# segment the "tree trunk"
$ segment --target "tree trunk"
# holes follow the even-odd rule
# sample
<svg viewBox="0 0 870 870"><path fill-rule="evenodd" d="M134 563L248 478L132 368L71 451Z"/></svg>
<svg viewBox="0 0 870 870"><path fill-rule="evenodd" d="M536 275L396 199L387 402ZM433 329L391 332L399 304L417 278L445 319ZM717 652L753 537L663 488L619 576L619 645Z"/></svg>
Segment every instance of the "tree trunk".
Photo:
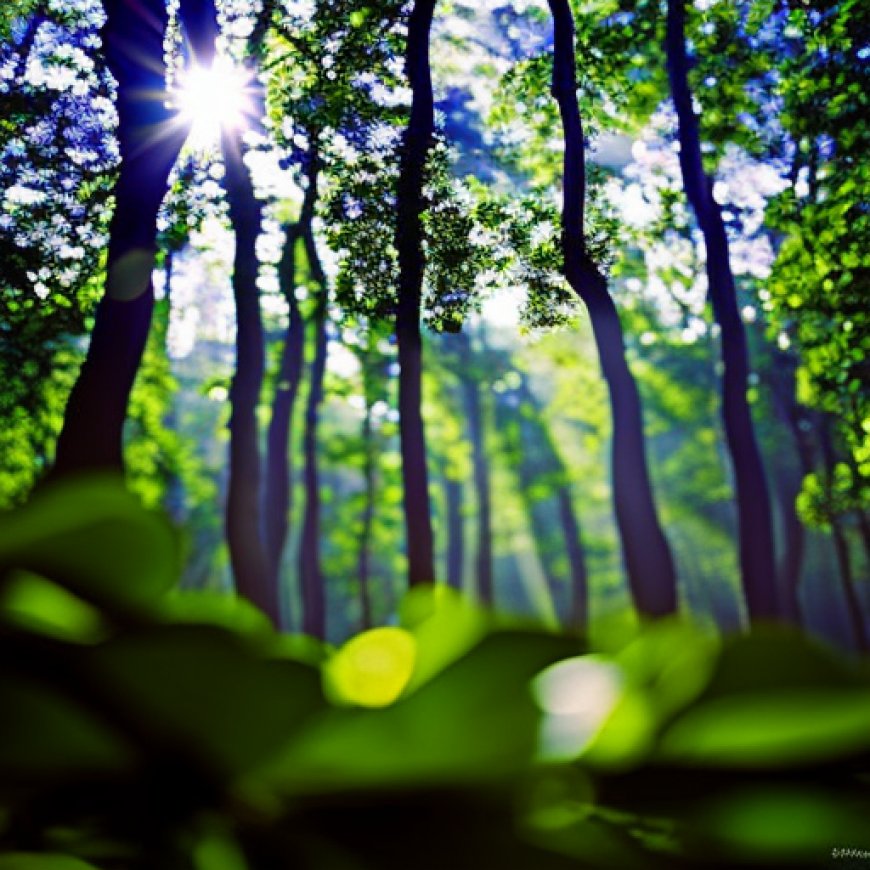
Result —
<svg viewBox="0 0 870 870"><path fill-rule="evenodd" d="M553 536L551 516L544 516L540 506L529 496L538 476L552 476L565 481L557 485L554 492L559 526L569 565L569 601L564 618L567 626L583 630L586 626L588 605L588 581L582 535L564 465L543 419L540 406L529 385L526 377L522 376L517 394L518 407L511 411L527 424L525 437L520 424L518 443L512 446L518 457L518 469L520 487L533 528L539 556L555 603L562 596L557 596L559 579L551 565L553 556L546 545L547 539Z"/></svg>
<svg viewBox="0 0 870 870"><path fill-rule="evenodd" d="M255 196L249 171L243 159L241 135L238 131L223 131L222 138L225 168L224 183L236 242L232 278L237 324L236 347L236 368L231 387L230 450L229 477L226 513L226 529L232 567L238 592L265 612L277 627L280 622L279 594L269 567L261 521L259 432L256 415L264 373L264 340L257 283L259 264L256 253L256 242L261 226L261 207Z"/></svg>
<svg viewBox="0 0 870 870"><path fill-rule="evenodd" d="M464 568L464 532L463 509L463 483L445 476L444 480L447 520L447 557L446 561L447 581L448 585L459 591L463 590Z"/></svg>
<svg viewBox="0 0 870 870"><path fill-rule="evenodd" d="M581 534L569 487L565 485L558 488L557 497L560 517L570 569L571 593L571 612L569 618L569 627L585 631L588 621L588 580Z"/></svg>
<svg viewBox="0 0 870 870"><path fill-rule="evenodd" d="M605 279L587 253L584 234L585 150L582 124L576 92L573 18L568 0L548 0L554 19L554 40L553 93L559 105L565 140L562 227L564 271L569 284L588 309L603 373L608 386L613 422L612 474L616 517L629 584L636 607L642 615L661 616L677 610L676 576L672 557L657 515L646 461L642 413L637 387L626 360L621 324Z"/></svg>
<svg viewBox="0 0 870 870"><path fill-rule="evenodd" d="M492 536L490 472L485 443L484 417L481 393L473 361L470 340L464 332L456 335L459 352L459 374L472 452L472 464L478 511L477 524L476 578L479 600L488 605L494 604L493 570L492 563Z"/></svg>
<svg viewBox="0 0 870 870"><path fill-rule="evenodd" d="M722 385L722 414L735 477L742 582L750 620L777 618L783 612L777 596L773 532L770 501L761 454L757 443L747 397L748 355L746 337L738 306L726 231L721 211L712 194L712 183L703 168L699 129L687 78L688 62L685 43L685 0L669 0L667 22L667 61L673 99L679 122L680 164L687 196L705 240L709 294L715 319L721 330L722 358L724 370Z"/></svg>
<svg viewBox="0 0 870 870"><path fill-rule="evenodd" d="M370 584L371 562L371 544L374 514L375 486L375 460L373 440L372 413L372 402L370 392L366 384L365 391L365 411L362 428L362 439L364 454L364 503L358 553L358 575L362 626L364 630L372 627L373 623ZM365 370L363 376L367 379L369 374Z"/></svg>
<svg viewBox="0 0 870 870"><path fill-rule="evenodd" d="M292 502L293 483L291 434L296 400L304 366L304 349L305 327L296 295L296 249L298 241L309 232L317 195L318 162L313 156L308 167L308 185L298 221L287 227L279 272L280 289L288 303L289 319L284 339L276 383L267 438L266 457L267 472L264 490L264 536L273 584L280 585L280 567L288 533Z"/></svg>
<svg viewBox="0 0 870 870"><path fill-rule="evenodd" d="M857 516L858 526L865 554L865 559L870 567L870 520L864 510L858 508L855 512Z"/></svg>
<svg viewBox="0 0 870 870"><path fill-rule="evenodd" d="M307 257L312 275L318 288L312 323L314 334L314 357L311 365L303 444L305 507L300 548L300 572L303 613L303 631L322 640L326 635L326 599L320 559L320 501L317 438L320 405L323 398L323 385L328 347L326 328L327 304L327 282L321 266L310 225L304 236Z"/></svg>
<svg viewBox="0 0 870 870"><path fill-rule="evenodd" d="M163 39L167 18L163 0L144 0L140 4L107 3L107 19L102 33L107 63L117 82L118 135L121 168L115 187L116 207L110 227L105 293L96 310L94 326L87 355L67 403L63 425L57 444L53 477L95 469L123 470L122 447L123 427L134 379L142 358L152 316L154 298L151 278L156 250L157 214L168 186L169 175L188 131L175 122L164 101L165 81ZM204 42L204 51L212 51L214 31Z"/></svg>
<svg viewBox="0 0 870 870"><path fill-rule="evenodd" d="M416 0L408 25L406 68L413 94L411 115L405 134L398 187L396 244L399 262L399 295L396 314L396 333L400 371L398 402L409 586L434 582L433 539L429 498L425 432L421 411L422 343L420 328L422 289L425 261L422 245L423 178L426 158L432 142L434 126L434 111L429 54L429 36L436 0Z"/></svg>

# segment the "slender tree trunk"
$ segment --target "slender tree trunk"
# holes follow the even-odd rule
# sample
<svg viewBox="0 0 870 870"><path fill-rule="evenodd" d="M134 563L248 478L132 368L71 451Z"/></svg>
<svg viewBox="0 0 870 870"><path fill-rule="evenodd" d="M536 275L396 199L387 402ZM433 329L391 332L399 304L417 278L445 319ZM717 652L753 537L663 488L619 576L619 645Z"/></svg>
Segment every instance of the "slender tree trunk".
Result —
<svg viewBox="0 0 870 870"><path fill-rule="evenodd" d="M726 231L721 211L712 194L712 182L703 169L700 135L687 78L688 62L685 41L685 0L669 0L667 22L667 61L673 99L679 122L680 162L685 190L705 240L709 291L715 319L721 330L722 356L724 370L722 384L722 414L735 477L742 582L750 620L776 618L782 611L777 595L773 532L770 501L761 454L757 443L747 397L748 355L746 337L738 306Z"/></svg>
<svg viewBox="0 0 870 870"><path fill-rule="evenodd" d="M782 615L792 622L800 623L801 619L798 592L805 554L805 530L796 509L797 498L801 490L801 476L785 470L781 473L777 486L782 517L783 549L778 571L780 592L782 604Z"/></svg>
<svg viewBox="0 0 870 870"><path fill-rule="evenodd" d="M116 206L110 228L105 294L96 310L94 327L86 358L68 401L63 426L57 444L53 477L94 469L123 470L122 435L129 399L149 331L154 300L151 278L156 250L157 213L167 189L169 175L188 131L175 121L165 103L165 68L162 44L167 18L163 0L145 0L136 4L115 2L107 4L107 19L102 33L107 63L117 82L118 135L121 168L115 187ZM214 35L211 31L211 43L206 37L203 50L210 52Z"/></svg>
<svg viewBox="0 0 870 870"><path fill-rule="evenodd" d="M562 527L569 564L571 587L571 611L569 619L569 626L581 630L585 630L588 622L588 579L581 533L569 487L565 485L558 488L557 495L560 520Z"/></svg>
<svg viewBox="0 0 870 870"><path fill-rule="evenodd" d="M855 587L848 542L840 517L832 513L829 518L836 555L840 571L842 587L850 623L857 648L862 652L870 652L870 641L860 600ZM819 428L827 487L828 491L833 490L836 460L831 434L831 426L829 418L822 418Z"/></svg>
<svg viewBox="0 0 870 870"><path fill-rule="evenodd" d="M447 549L446 568L448 585L457 590L461 591L463 587L464 565L464 550L463 485L461 481L445 476L444 481L447 521Z"/></svg>
<svg viewBox="0 0 870 870"><path fill-rule="evenodd" d="M292 452L291 435L294 409L303 370L304 344L304 326L295 292L295 257L300 228L297 222L285 228L285 238L279 270L279 281L282 293L288 302L289 318L282 344L282 350L276 380L266 444L266 478L264 483L263 512L264 535L271 573L277 582L280 572L280 566L289 528L289 518L292 508Z"/></svg>
<svg viewBox="0 0 870 870"><path fill-rule="evenodd" d="M542 417L541 408L525 377L522 375L518 393L520 419L528 423L528 437L524 438L520 427L519 443L514 446L519 456L519 469L520 487L534 531L540 559L555 601L557 597L558 578L551 567L552 555L544 544L552 534L552 529L548 528L551 518L542 516L538 505L529 497L537 475L553 475L567 481L565 467ZM581 528L574 508L570 485L566 482L556 486L554 494L561 535L569 565L569 600L566 625L583 630L587 622L588 600L588 580Z"/></svg>
<svg viewBox="0 0 870 870"><path fill-rule="evenodd" d="M554 19L555 43L553 93L559 105L565 140L562 227L565 277L588 309L603 372L609 391L613 422L612 474L616 518L621 537L623 556L634 602L640 613L651 617L673 613L677 608L676 576L672 557L657 515L646 461L642 414L639 394L626 360L621 324L605 279L586 251L583 217L585 193L585 148L582 124L576 92L573 18L568 0L548 0Z"/></svg>
<svg viewBox="0 0 870 870"><path fill-rule="evenodd" d="M413 94L411 115L405 134L398 187L396 244L400 269L398 302L396 314L396 332L400 370L398 402L409 586L434 582L433 539L429 498L425 432L421 411L422 343L420 328L422 289L425 261L422 245L423 178L426 158L432 143L434 124L434 109L429 56L429 37L436 0L415 0L408 26L406 68Z"/></svg>
<svg viewBox="0 0 870 870"><path fill-rule="evenodd" d="M298 242L310 229L317 193L318 160L312 155L307 174L308 184L298 222L287 227L279 272L280 289L288 303L289 319L285 334L277 377L267 438L267 471L264 490L264 533L269 562L274 584L278 585L282 556L286 543L292 506L293 477L291 437L295 405L304 366L305 327L296 295L296 249Z"/></svg>
<svg viewBox="0 0 870 870"><path fill-rule="evenodd" d="M364 454L363 474L364 478L364 503L358 553L358 571L362 629L370 629L373 624L370 583L371 565L371 551L375 494L375 459L373 439L372 412L372 402L368 384L364 387L365 397L365 411L362 428L362 438ZM368 379L368 372L364 371L363 376Z"/></svg>
<svg viewBox="0 0 870 870"><path fill-rule="evenodd" d="M485 445L484 415L481 392L473 362L469 337L464 333L459 333L456 337L459 350L460 380L472 452L472 467L478 508L477 523L476 579L479 598L485 604L492 605L494 601L492 554L492 536L490 471Z"/></svg>
<svg viewBox="0 0 870 870"><path fill-rule="evenodd" d="M314 333L314 357L311 365L303 444L305 506L300 551L300 571L303 612L303 631L321 639L326 637L326 598L320 559L320 491L317 449L317 435L320 407L323 397L323 385L328 347L326 328L327 304L327 283L321 265L310 226L304 236L307 257L312 275L318 288L315 309L312 315L312 325Z"/></svg>
<svg viewBox="0 0 870 870"><path fill-rule="evenodd" d="M865 511L859 508L855 512L857 516L858 526L861 537L862 543L865 553L865 559L870 566L870 521Z"/></svg>
<svg viewBox="0 0 870 870"><path fill-rule="evenodd" d="M241 135L236 131L225 131L222 136L225 170L224 182L236 244L232 280L237 322L236 349L236 368L231 387L230 450L229 477L226 514L226 529L232 567L238 592L263 610L276 626L281 622L278 589L274 583L267 556L261 520L259 433L256 414L264 375L264 340L257 283L259 264L256 253L256 241L261 228L261 207L255 196L249 170L243 159Z"/></svg>

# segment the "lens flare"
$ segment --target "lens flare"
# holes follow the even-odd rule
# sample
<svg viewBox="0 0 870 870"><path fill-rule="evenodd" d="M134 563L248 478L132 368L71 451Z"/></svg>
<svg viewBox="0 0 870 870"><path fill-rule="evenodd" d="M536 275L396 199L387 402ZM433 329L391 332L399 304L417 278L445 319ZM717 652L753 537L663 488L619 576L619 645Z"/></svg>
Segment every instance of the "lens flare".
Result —
<svg viewBox="0 0 870 870"><path fill-rule="evenodd" d="M195 148L209 148L218 143L222 129L237 129L245 125L253 110L252 77L248 71L225 58L216 58L211 67L192 66L180 79L176 100L180 120L191 127L188 143Z"/></svg>

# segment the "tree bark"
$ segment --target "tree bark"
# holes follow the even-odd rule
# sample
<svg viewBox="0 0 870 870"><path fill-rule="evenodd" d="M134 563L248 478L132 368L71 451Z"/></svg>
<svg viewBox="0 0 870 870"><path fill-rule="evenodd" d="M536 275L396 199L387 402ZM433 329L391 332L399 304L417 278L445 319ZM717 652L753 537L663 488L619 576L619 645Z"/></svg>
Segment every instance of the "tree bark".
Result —
<svg viewBox="0 0 870 870"><path fill-rule="evenodd" d="M783 614L777 593L770 499L764 469L747 398L748 355L746 337L738 306L734 279L730 264L728 240L721 210L712 193L712 182L703 169L698 120L695 115L687 76L688 62L685 41L685 0L668 0L666 50L671 89L679 123L680 163L686 194L705 240L709 291L714 317L721 330L723 372L722 387L722 415L735 478L740 558L743 588L750 619L754 621L774 618Z"/></svg>
<svg viewBox="0 0 870 870"><path fill-rule="evenodd" d="M463 494L464 488L462 482L445 476L444 481L447 521L447 543L446 568L447 584L458 591L463 590L464 564L464 545Z"/></svg>
<svg viewBox="0 0 870 870"><path fill-rule="evenodd" d="M97 308L89 349L68 401L51 477L95 469L123 470L122 439L129 398L149 332L154 300L151 278L156 250L157 214L168 187L169 175L188 131L176 122L165 102L165 68L162 39L168 21L163 0L148 0L135 4L106 2L107 19L102 34L107 65L117 81L118 139L122 166L115 186L115 210L110 226L105 293ZM201 44L204 52L212 51L214 31Z"/></svg>
<svg viewBox="0 0 870 870"><path fill-rule="evenodd" d="M296 295L296 250L298 242L310 230L317 193L318 161L313 155L309 163L307 174L308 185L298 221L286 228L285 241L279 268L280 290L288 303L289 319L284 339L267 435L266 458L267 471L264 490L264 533L268 558L274 584L279 584L280 568L289 528L289 520L292 509L293 473L291 436L295 406L304 367L305 327Z"/></svg>
<svg viewBox="0 0 870 870"><path fill-rule="evenodd" d="M358 553L358 576L361 612L362 630L371 628L373 623L370 582L371 566L371 552L375 499L375 477L376 473L373 437L371 393L367 383L364 387L365 409L362 427L362 441L364 453L363 473L364 479L364 503ZM367 380L369 376L367 371L363 371L363 377Z"/></svg>
<svg viewBox="0 0 870 870"><path fill-rule="evenodd" d="M398 404L409 586L434 582L433 539L428 487L425 430L421 412L422 346L420 327L422 288L425 264L422 242L423 185L425 161L432 143L434 124L434 108L429 57L429 37L436 0L416 0L408 25L406 68L413 95L411 115L404 139L398 187L396 244L399 263L399 295L396 314L396 333L400 371Z"/></svg>
<svg viewBox="0 0 870 870"><path fill-rule="evenodd" d="M327 281L320 262L310 225L304 236L305 247L311 273L318 288L314 312L311 319L314 336L314 357L311 365L303 444L305 506L300 547L300 572L303 613L303 631L322 640L326 635L326 598L320 558L320 491L317 449L317 433L328 347L326 324L328 298Z"/></svg>
<svg viewBox="0 0 870 870"><path fill-rule="evenodd" d="M257 283L259 264L256 253L256 241L261 228L261 207L255 196L249 170L243 159L243 146L239 131L226 130L221 134L225 168L224 182L236 244L232 280L237 322L236 345L236 367L231 387L230 448L229 478L226 511L226 530L232 568L238 592L259 607L276 625L280 624L279 594L269 567L261 520L261 476L257 411L264 374L264 340Z"/></svg>
<svg viewBox="0 0 870 870"><path fill-rule="evenodd" d="M613 422L612 473L616 517L621 539L623 556L634 603L642 615L663 616L677 610L676 576L672 556L657 516L646 460L641 404L636 385L627 363L620 320L605 279L587 252L584 231L585 171L585 144L577 96L574 50L574 23L568 0L548 0L554 21L553 93L559 105L565 140L562 225L562 237L565 278L588 309L602 370L608 386Z"/></svg>

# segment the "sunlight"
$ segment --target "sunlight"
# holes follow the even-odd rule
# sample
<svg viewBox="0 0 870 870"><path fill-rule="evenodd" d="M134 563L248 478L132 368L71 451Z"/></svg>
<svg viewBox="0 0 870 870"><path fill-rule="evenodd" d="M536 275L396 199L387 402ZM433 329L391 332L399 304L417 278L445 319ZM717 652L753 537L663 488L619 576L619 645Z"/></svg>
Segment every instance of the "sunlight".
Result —
<svg viewBox="0 0 870 870"><path fill-rule="evenodd" d="M235 65L228 59L218 57L210 68L194 66L181 77L177 100L180 120L191 125L188 143L198 149L210 148L219 142L221 130L226 128L237 129L245 125L247 117L253 112L251 77L249 71Z"/></svg>

